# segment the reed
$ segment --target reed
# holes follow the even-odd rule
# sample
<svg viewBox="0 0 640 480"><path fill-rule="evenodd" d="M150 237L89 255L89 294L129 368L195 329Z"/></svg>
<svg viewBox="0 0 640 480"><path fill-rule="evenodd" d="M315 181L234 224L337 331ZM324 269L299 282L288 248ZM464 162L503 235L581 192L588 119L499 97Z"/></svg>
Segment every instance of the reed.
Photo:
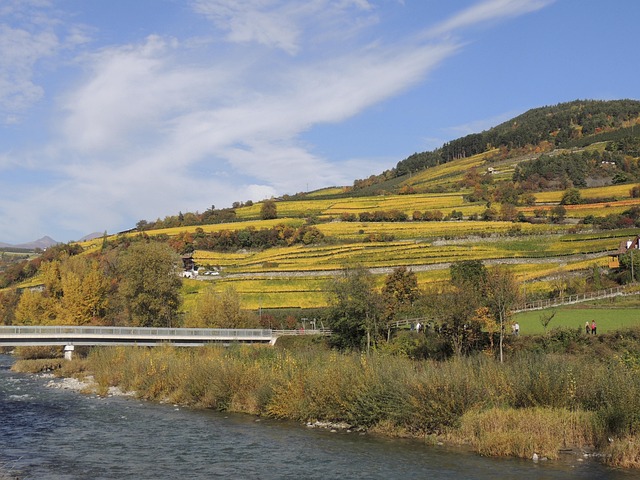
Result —
<svg viewBox="0 0 640 480"><path fill-rule="evenodd" d="M636 469L640 468L640 437L636 436L628 436L623 438L612 440L610 445L605 448L604 453L604 461L607 465L618 468L631 468Z"/></svg>
<svg viewBox="0 0 640 480"><path fill-rule="evenodd" d="M460 420L460 428L455 431L453 436L463 442L471 445L474 450L483 455L492 456L511 456L525 458L531 458L534 454L551 459L557 458L560 451L585 448L592 449L602 435L602 430L595 413L585 411L536 407L534 408L493 408L481 411L475 410L467 412Z"/></svg>
<svg viewBox="0 0 640 480"><path fill-rule="evenodd" d="M64 361L63 359L26 359L17 361L10 370L21 373L32 373L32 374L55 371L61 368Z"/></svg>
<svg viewBox="0 0 640 480"><path fill-rule="evenodd" d="M339 422L390 435L429 438L436 436L471 445L481 454L529 457L534 453L554 459L562 448L607 447L607 438L628 439L640 434L640 382L638 374L639 360L631 353L612 361L610 357L521 353L512 355L507 363L501 364L487 355L453 359L445 362L421 361L379 353L374 355L346 354L316 348L296 351L253 346L236 346L230 348L212 347L196 349L162 348L107 348L92 350L86 362L103 392L112 386L135 391L140 398L193 405L224 411L248 413L305 422L314 421ZM620 462L627 462L632 450L616 440Z"/></svg>

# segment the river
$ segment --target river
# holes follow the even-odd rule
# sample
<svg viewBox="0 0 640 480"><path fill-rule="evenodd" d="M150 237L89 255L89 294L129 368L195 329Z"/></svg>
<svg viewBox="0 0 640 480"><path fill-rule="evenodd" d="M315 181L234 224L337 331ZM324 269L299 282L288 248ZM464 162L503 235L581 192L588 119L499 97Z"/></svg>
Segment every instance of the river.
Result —
<svg viewBox="0 0 640 480"><path fill-rule="evenodd" d="M308 427L294 423L146 402L124 397L100 397L49 387L50 378L15 373L8 370L14 359L0 354L0 471L9 478L32 479L213 479L470 479L627 479L635 477L634 473L606 468L591 460L580 461L574 456L566 456L559 460L534 463L530 460L485 458L457 449L424 445L421 441L378 438L368 434L336 432Z"/></svg>

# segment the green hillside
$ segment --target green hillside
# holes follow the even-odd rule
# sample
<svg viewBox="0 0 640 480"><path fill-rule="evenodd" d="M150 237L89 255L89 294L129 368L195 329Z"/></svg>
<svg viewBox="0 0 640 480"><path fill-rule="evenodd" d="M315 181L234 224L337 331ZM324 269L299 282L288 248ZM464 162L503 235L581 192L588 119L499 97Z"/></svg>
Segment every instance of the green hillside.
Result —
<svg viewBox="0 0 640 480"><path fill-rule="evenodd" d="M595 269L608 272L607 282L619 282L620 271L608 271L609 254L616 250L620 242L636 235L640 226L640 126L640 101L625 100L608 102L579 101L531 110L490 130L454 140L433 151L413 154L388 171L356 182L351 186L339 186L258 202L234 202L233 207L181 213L153 221L141 220L132 231L80 243L84 255L98 255L105 250L127 245L142 237L164 240L180 255L190 254L203 270L218 270L220 274L184 280L188 292L195 293L212 284L219 293L230 287L240 293L245 308L315 308L327 305L327 281L347 265L362 265L373 270L379 285L394 267L407 266L415 272L422 287L447 283L450 263L463 260L481 260L488 265L506 264L523 284L529 298L549 297L561 289L588 289ZM2 287L37 284L40 273L32 266L13 266L3 271ZM185 309L199 296L186 295ZM265 205L273 209L269 217L265 216ZM565 280L565 287L558 287L558 278Z"/></svg>

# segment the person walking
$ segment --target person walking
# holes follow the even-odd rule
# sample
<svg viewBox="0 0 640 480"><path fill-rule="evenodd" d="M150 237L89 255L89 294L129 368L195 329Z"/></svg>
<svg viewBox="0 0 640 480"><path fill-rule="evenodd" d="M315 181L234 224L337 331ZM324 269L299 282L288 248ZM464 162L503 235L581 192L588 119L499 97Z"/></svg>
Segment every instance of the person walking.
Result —
<svg viewBox="0 0 640 480"><path fill-rule="evenodd" d="M588 336L591 332L591 330L589 322L587 321L585 324L585 332Z"/></svg>
<svg viewBox="0 0 640 480"><path fill-rule="evenodd" d="M595 320L593 320L591 324L591 334L596 335L596 330L597 326Z"/></svg>

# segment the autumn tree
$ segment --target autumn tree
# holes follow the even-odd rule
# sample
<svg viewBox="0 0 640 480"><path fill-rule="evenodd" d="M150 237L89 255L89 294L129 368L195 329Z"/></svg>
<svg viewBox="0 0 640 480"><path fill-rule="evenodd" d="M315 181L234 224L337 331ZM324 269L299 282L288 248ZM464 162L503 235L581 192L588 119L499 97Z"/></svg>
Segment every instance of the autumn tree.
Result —
<svg viewBox="0 0 640 480"><path fill-rule="evenodd" d="M166 327L175 326L180 302L179 290L181 285L181 280L177 275L175 266L179 259L177 255L168 245L157 242L139 242L130 246L118 259L119 292L123 297L130 321L134 325L145 327L159 326Z"/></svg>
<svg viewBox="0 0 640 480"><path fill-rule="evenodd" d="M453 263L450 267L451 286L432 290L425 296L428 315L437 323L440 334L449 344L454 354L461 355L469 352L477 347L483 336L483 329L491 332L490 313L483 309L486 283L488 272L481 260L467 260Z"/></svg>
<svg viewBox="0 0 640 480"><path fill-rule="evenodd" d="M419 295L419 290L416 274L405 266L401 266L395 268L385 279L381 294L382 296L384 318L387 322L392 320L401 312L409 310Z"/></svg>
<svg viewBox="0 0 640 480"><path fill-rule="evenodd" d="M221 292L216 292L213 286L208 286L198 297L194 306L187 314L185 320L185 326L192 328L259 328L259 319L248 312L242 310L240 296L236 290L230 287Z"/></svg>
<svg viewBox="0 0 640 480"><path fill-rule="evenodd" d="M14 290L7 290L0 292L0 325L12 325L15 321L15 309L20 299L20 295L17 290L13 289Z"/></svg>
<svg viewBox="0 0 640 480"><path fill-rule="evenodd" d="M79 325L103 323L108 301L108 296L110 288L110 281L101 268L97 259L88 259L84 257L72 257L61 266L61 283L62 295L58 303L58 315L59 323Z"/></svg>
<svg viewBox="0 0 640 480"><path fill-rule="evenodd" d="M509 203L505 203L501 205L500 212L500 219L503 221L515 221L518 216L518 210L515 205Z"/></svg>
<svg viewBox="0 0 640 480"><path fill-rule="evenodd" d="M560 204L563 205L575 205L580 204L582 200L580 190L576 188L570 188L564 192Z"/></svg>
<svg viewBox="0 0 640 480"><path fill-rule="evenodd" d="M450 267L450 277L453 285L463 289L470 288L474 290L478 290L482 288L487 277L487 270L482 261L480 260L466 260L452 263Z"/></svg>
<svg viewBox="0 0 640 480"><path fill-rule="evenodd" d="M550 213L550 218L553 223L559 223L563 221L565 219L566 215L566 208L562 205L557 205L553 207L552 207L549 213Z"/></svg>
<svg viewBox="0 0 640 480"><path fill-rule="evenodd" d="M15 323L19 325L51 325L55 324L56 318L56 301L53 297L46 296L43 292L24 290L21 295L15 310Z"/></svg>
<svg viewBox="0 0 640 480"><path fill-rule="evenodd" d="M264 220L275 219L277 218L277 209L276 202L270 199L264 201L261 208L260 213L260 218Z"/></svg>
<svg viewBox="0 0 640 480"><path fill-rule="evenodd" d="M345 268L340 276L331 281L328 288L329 304L329 323L333 333L331 341L334 345L342 349L361 348L366 347L367 353L380 334L380 295L375 289L375 284L373 276L367 269L361 266Z"/></svg>
<svg viewBox="0 0 640 480"><path fill-rule="evenodd" d="M458 356L465 354L474 349L481 337L482 326L477 322L473 321L476 314L477 306L475 300L468 301L474 297L455 286L438 289L433 289L426 291L424 299L428 315L435 322L438 333L449 345L453 353Z"/></svg>
<svg viewBox="0 0 640 480"><path fill-rule="evenodd" d="M97 259L80 256L71 256L65 255L57 259L42 263L40 270L43 284L43 290L25 296L18 305L18 316L20 323L31 322L38 324L81 325L91 323L103 323L110 287L110 281L106 276Z"/></svg>
<svg viewBox="0 0 640 480"><path fill-rule="evenodd" d="M511 310L517 305L520 300L520 294L519 287L512 272L502 266L496 266L487 273L485 295L486 302L493 315L499 321L499 338L500 362L503 362L503 345L505 325L511 314Z"/></svg>
<svg viewBox="0 0 640 480"><path fill-rule="evenodd" d="M499 327L494 316L491 313L490 309L486 306L480 306L475 311L472 320L476 325L479 325L482 330L486 330L489 335L489 348L491 352L493 352L494 346L494 338L495 334L499 331Z"/></svg>

